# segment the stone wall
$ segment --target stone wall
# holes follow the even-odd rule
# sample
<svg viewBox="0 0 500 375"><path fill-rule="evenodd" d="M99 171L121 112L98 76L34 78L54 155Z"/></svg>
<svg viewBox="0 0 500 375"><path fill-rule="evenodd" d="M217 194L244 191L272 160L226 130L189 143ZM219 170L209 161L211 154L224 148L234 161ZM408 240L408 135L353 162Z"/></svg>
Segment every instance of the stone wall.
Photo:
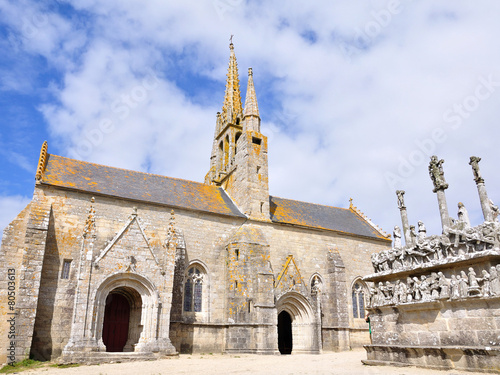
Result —
<svg viewBox="0 0 500 375"><path fill-rule="evenodd" d="M310 311L311 332L316 332L315 326L321 324L322 333L314 333L314 337L324 337L318 349L329 350L349 349L350 345L350 329L354 327L353 345L358 345L360 326L353 321L350 291L353 281L368 271L371 253L387 248L385 242L325 231L273 224L268 222L249 221L256 230L261 231L267 242L268 250L258 250L254 244L241 244L242 257L253 252L256 261L250 260L249 267L240 269L248 284L249 294L243 302L250 304L251 315L240 322L251 326L231 328L232 321L236 323L229 310L228 245L233 235L245 223L245 219L179 209L175 209L175 229L182 244L170 251L168 242L172 208L96 195L94 203L89 194L37 185L34 201L7 229L0 255L24 275L31 274L35 283L17 280L22 287L16 307L22 312L19 322L21 337L16 347L18 360L29 353L39 359L53 359L61 356L66 347L69 356L83 345L89 350L102 350L102 344L90 340L100 333L93 331L91 317L99 309L94 300L100 286L109 276L129 272L143 275L158 287L165 318L173 322L168 332L177 351L216 352L227 350L262 352L267 350L276 351L276 314L273 287L288 257L292 255L297 267L297 287L288 290L303 295ZM197 314L182 312L184 272L191 264L200 264L206 271L203 312ZM322 319L318 318L312 291L312 278L316 275L321 280L320 301ZM78 344L72 341L72 324L90 336ZM249 346L238 341L241 329L247 329L253 343ZM71 261L68 280L61 277L64 260ZM91 264L87 259L96 259L105 253L90 275ZM9 327L2 321L2 341ZM74 310L75 306L86 313L87 318ZM237 345L233 348L228 343L235 338ZM85 284L88 291L89 300L84 297ZM183 264L174 269L176 261ZM138 222L130 221L135 214ZM26 291L33 286L33 293ZM258 259L265 261L259 266Z"/></svg>

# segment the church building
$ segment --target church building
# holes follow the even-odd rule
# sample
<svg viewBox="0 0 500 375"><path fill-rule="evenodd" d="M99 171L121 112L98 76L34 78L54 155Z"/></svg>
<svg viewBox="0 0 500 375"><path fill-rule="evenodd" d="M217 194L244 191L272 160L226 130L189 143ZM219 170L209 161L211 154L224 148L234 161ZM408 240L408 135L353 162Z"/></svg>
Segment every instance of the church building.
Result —
<svg viewBox="0 0 500 375"><path fill-rule="evenodd" d="M391 248L390 238L351 203L349 208L339 208L270 196L268 185L268 141L259 128L261 121L253 79L252 69L248 69L248 82L244 108L242 104L236 56L231 42L226 88L222 110L217 115L209 170L203 183L105 166L50 154L46 143L42 145L32 202L5 228L0 253L0 349L0 363L9 363L29 357L42 360L95 363L110 361L155 358L178 353L235 353L288 354L346 350L369 343L368 326L364 319L368 291L362 276L371 273L371 254Z"/></svg>

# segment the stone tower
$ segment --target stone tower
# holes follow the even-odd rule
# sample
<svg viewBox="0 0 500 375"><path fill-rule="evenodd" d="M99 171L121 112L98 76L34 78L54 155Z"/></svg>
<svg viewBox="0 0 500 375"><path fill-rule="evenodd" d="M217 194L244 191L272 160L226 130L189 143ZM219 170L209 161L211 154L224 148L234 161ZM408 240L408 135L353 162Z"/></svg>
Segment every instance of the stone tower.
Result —
<svg viewBox="0 0 500 375"><path fill-rule="evenodd" d="M267 139L260 131L260 118L254 85L252 68L248 72L248 83L244 111L242 107L237 64L233 43L230 43L230 56L224 101L222 112L217 113L217 119L210 165L210 169L205 178L205 183L213 185L222 186L234 201L242 212L250 218L261 221L269 221L268 161L267 156Z"/></svg>

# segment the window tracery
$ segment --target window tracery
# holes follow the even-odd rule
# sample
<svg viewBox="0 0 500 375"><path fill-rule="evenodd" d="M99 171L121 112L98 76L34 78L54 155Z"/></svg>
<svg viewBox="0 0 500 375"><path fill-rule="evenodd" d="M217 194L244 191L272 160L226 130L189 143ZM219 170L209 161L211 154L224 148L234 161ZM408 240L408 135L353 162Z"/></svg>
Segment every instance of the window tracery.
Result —
<svg viewBox="0 0 500 375"><path fill-rule="evenodd" d="M186 276L184 286L184 312L201 312L203 305L203 282L204 276L202 272L199 267L195 266L191 266L186 273Z"/></svg>
<svg viewBox="0 0 500 375"><path fill-rule="evenodd" d="M365 318L365 301L364 296L365 294L363 285L360 281L356 281L353 286L352 291L352 295L353 317L356 318Z"/></svg>

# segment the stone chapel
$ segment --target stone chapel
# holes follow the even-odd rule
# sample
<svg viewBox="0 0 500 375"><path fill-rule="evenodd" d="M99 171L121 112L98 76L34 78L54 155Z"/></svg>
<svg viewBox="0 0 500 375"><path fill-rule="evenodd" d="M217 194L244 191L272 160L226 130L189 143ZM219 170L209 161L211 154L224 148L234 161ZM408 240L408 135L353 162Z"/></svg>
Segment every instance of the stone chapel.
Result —
<svg viewBox="0 0 500 375"><path fill-rule="evenodd" d="M192 352L287 354L345 350L369 343L368 327L364 318L368 289L361 277L371 272L371 254L391 248L391 238L370 221L351 203L349 208L338 208L270 196L268 186L268 143L260 128L260 117L251 68L248 72L247 91L243 108L234 46L231 42L228 73L223 106L217 117L209 170L203 183L110 167L50 154L46 142L42 145L32 200L4 231L0 256L0 349L0 363L10 363L30 356L36 359L91 363L149 358Z"/></svg>

